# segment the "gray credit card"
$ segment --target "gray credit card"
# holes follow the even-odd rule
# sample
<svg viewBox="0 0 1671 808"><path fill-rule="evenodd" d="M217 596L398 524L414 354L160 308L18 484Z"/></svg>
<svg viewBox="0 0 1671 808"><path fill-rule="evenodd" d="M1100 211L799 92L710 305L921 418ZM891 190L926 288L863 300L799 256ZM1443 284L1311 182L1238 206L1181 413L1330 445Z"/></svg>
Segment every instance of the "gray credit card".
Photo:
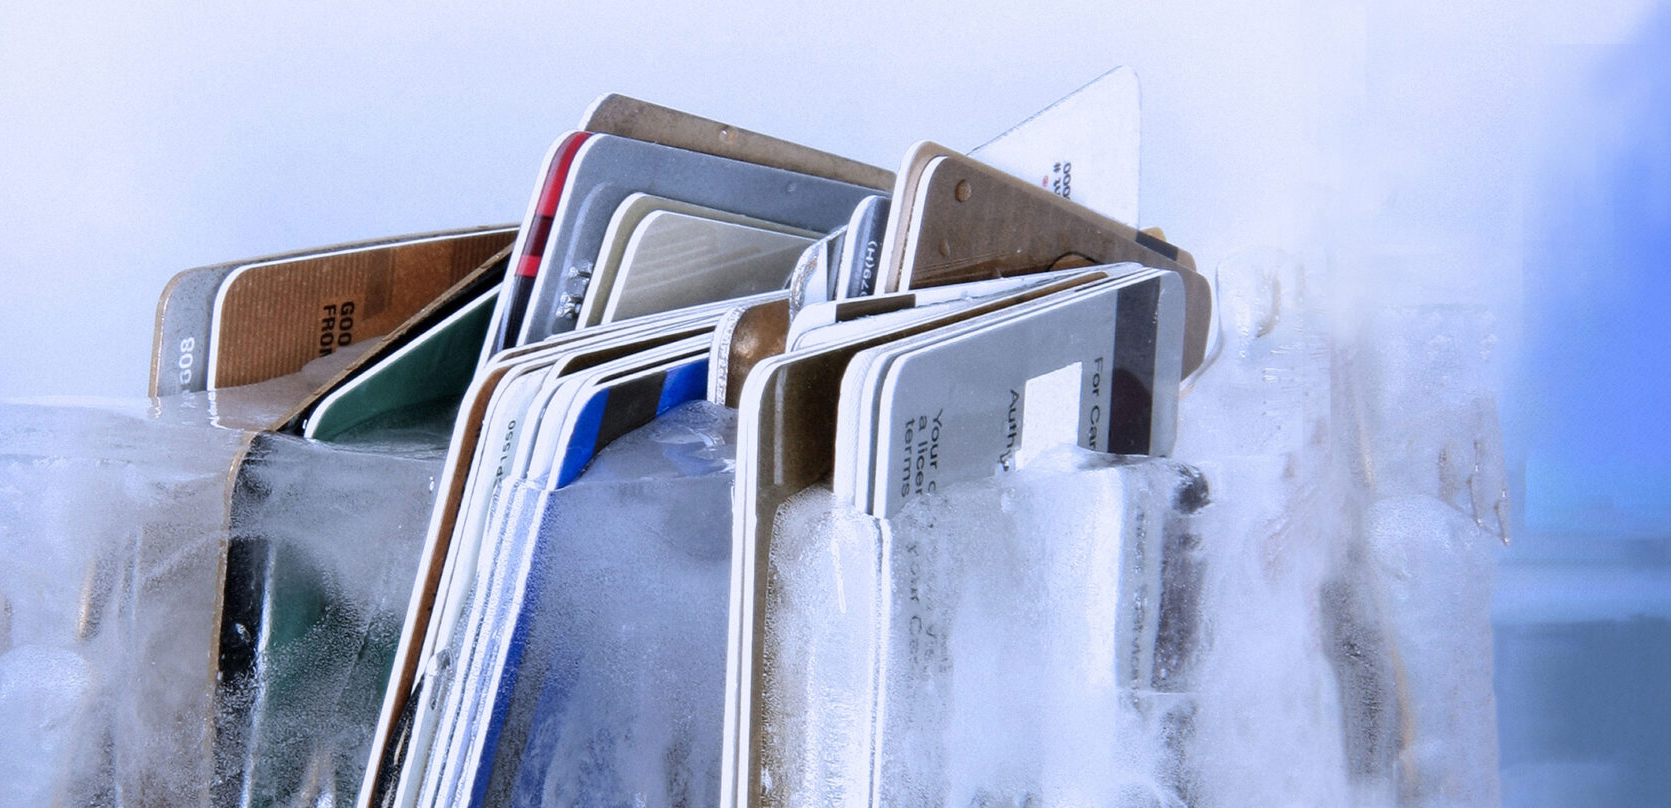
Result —
<svg viewBox="0 0 1671 808"><path fill-rule="evenodd" d="M845 241L835 278L834 293L836 299L863 297L877 292L876 281L880 258L882 241L886 229L890 207L889 197L873 195L862 201L854 210L845 231Z"/></svg>
<svg viewBox="0 0 1671 808"><path fill-rule="evenodd" d="M608 226L618 206L632 193L640 192L710 207L805 230L828 232L844 224L859 201L875 192L872 188L599 133L587 139L576 156L548 243L517 344L525 344L574 328Z"/></svg>

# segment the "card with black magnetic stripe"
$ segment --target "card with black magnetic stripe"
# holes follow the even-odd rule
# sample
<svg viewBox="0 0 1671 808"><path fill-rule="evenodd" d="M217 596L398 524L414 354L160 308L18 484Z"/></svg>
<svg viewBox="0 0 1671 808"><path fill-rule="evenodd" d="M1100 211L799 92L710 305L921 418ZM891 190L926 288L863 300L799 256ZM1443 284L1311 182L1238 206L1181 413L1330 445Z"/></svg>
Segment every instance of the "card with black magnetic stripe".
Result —
<svg viewBox="0 0 1671 808"><path fill-rule="evenodd" d="M614 440L644 425L677 405L704 397L708 371L708 357L704 355L666 369L643 376L626 380L618 386L603 388L583 404L576 422L574 438L565 449L557 480L559 488L573 481L597 453Z"/></svg>

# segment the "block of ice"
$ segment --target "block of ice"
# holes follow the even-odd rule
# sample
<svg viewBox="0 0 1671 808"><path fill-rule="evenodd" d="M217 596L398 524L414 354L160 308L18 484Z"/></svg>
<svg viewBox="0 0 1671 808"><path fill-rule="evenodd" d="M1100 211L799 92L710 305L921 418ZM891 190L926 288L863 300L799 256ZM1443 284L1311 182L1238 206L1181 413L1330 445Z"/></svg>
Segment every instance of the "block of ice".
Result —
<svg viewBox="0 0 1671 808"><path fill-rule="evenodd" d="M19 664L7 670L12 698L33 692L36 711L5 712L21 721L68 709L51 688L78 682L73 733L57 718L43 757L0 781L0 802L34 804L39 793L67 803L192 805L248 793L259 802L336 796L363 764L363 745L386 661L377 659L411 582L412 542L422 529L436 457L346 452L282 439L248 482L261 491L235 514L239 539L228 544L230 469L250 433L218 425L264 423L288 403L275 394L243 390L241 395L195 394L148 402L61 402L0 406L0 544L9 554L0 576L7 648L44 659L79 660L83 675L69 676L64 665ZM221 572L230 547L236 557L261 558L270 577L268 621L216 625L237 610L224 608ZM219 677L225 629L250 636L261 654L247 678Z"/></svg>
<svg viewBox="0 0 1671 808"><path fill-rule="evenodd" d="M88 661L72 649L24 644L0 654L0 783L5 783L4 802L9 805L46 805L64 802L82 802L98 796L100 783L70 781L64 777L87 752L88 725L98 710L98 674Z"/></svg>
<svg viewBox="0 0 1671 808"><path fill-rule="evenodd" d="M460 649L420 800L421 804L712 804L717 800L725 666L724 627L730 577L730 491L735 413L706 403L692 403L610 444L574 483L555 491L520 482L506 486L491 509L495 524L489 527Z"/></svg>
<svg viewBox="0 0 1671 808"><path fill-rule="evenodd" d="M241 433L206 427L201 409L148 407L144 402L79 402L0 405L0 547L7 557L0 567L0 603L6 628L6 706L0 709L3 738L39 746L40 755L6 754L0 781L0 803L24 804L138 801L185 805L204 800L210 776L213 617L225 516L226 472Z"/></svg>
<svg viewBox="0 0 1671 808"><path fill-rule="evenodd" d="M232 501L226 583L220 636L216 752L216 800L274 804L348 798L357 792L408 596L439 470L439 458L431 446L418 446L403 455L386 446L374 453L273 435L260 435L242 463Z"/></svg>
<svg viewBox="0 0 1671 808"><path fill-rule="evenodd" d="M1322 303L1304 268L1273 251L1249 251L1220 266L1225 350L1181 404L1179 458L1198 464L1213 484L1214 502L1197 520L1209 576L1200 601L1208 629L1199 662L1199 710L1188 756L1196 766L1199 800L1212 804L1490 805L1497 801L1495 712L1491 697L1489 607L1493 562L1487 537L1503 536L1506 512L1503 461L1494 409L1490 318L1476 308L1433 306L1375 309L1343 320Z"/></svg>
<svg viewBox="0 0 1671 808"><path fill-rule="evenodd" d="M1127 462L1064 447L1032 467L989 480L952 486L884 522L831 506L827 490L811 489L787 504L774 529L767 613L763 798L767 804L1145 804L1181 800L1191 776L1180 754L1196 706L1191 691L1200 617L1196 602L1201 572L1191 515L1206 504L1206 482L1189 468L1166 460Z"/></svg>

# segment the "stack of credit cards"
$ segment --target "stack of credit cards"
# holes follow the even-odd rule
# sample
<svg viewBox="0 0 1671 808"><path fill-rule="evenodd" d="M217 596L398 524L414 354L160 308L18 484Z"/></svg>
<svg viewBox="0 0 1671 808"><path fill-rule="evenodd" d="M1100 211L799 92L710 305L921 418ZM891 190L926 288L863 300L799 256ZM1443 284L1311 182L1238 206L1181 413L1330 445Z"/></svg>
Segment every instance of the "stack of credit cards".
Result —
<svg viewBox="0 0 1671 808"><path fill-rule="evenodd" d="M762 636L774 602L765 576L776 514L792 495L826 487L839 507L884 522L916 498L1022 466L1052 444L1126 455L1167 455L1174 440L1179 386L1211 357L1212 294L1187 252L1125 223L1136 218L1136 82L1129 69L1114 70L967 156L928 141L910 148L896 172L620 95L603 96L544 155L521 223L371 242L185 271L170 283L159 306L151 392L164 395L265 382L322 361L327 381L276 408L270 432L368 448L425 440L445 456L399 642L363 653L381 700L377 714L340 716L374 728L354 798L362 805L639 804L757 804L771 799L762 777ZM553 638L600 622L590 610L565 622L564 564L648 581L637 546L659 524L685 532L705 584L662 589L641 598L642 621L685 626L695 642L608 671L624 693L666 678L707 683L691 698L650 700L604 716L612 731L574 730L585 656ZM287 603L276 583L297 578L258 541L229 552L220 615L218 686L242 693L271 675L262 652L291 611L320 612L317 587ZM589 474L608 465L655 469L612 514L587 509ZM633 436L675 421L725 460L698 468ZM223 766L219 795L287 794L285 783L251 783L255 770L283 779L283 766ZM245 480L265 455L258 437L228 481L230 535L256 492ZM656 755L620 738L678 738ZM261 755L217 739L221 761ZM282 709L276 697L249 709Z"/></svg>

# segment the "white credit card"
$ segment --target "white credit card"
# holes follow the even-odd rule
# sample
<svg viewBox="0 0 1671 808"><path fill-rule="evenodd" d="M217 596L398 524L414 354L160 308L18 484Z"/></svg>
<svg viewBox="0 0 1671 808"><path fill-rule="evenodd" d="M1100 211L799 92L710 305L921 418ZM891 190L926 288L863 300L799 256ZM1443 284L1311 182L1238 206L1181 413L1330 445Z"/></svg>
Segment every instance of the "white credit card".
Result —
<svg viewBox="0 0 1671 808"><path fill-rule="evenodd" d="M454 630L468 599L480 549L480 529L471 530L473 516L485 510L485 500L495 488L502 470L507 464L521 412L540 385L543 366L527 363L507 372L489 406L489 414L480 435L473 466L469 475L443 573L433 604L420 659L424 696L412 714L405 767L421 771L427 760L429 747L434 735L437 700L445 696L445 682L455 661L442 651L452 643Z"/></svg>
<svg viewBox="0 0 1671 808"><path fill-rule="evenodd" d="M1137 224L1140 133L1140 102L1137 76L1130 67L1118 67L1106 73L1008 131L971 151L969 155L1018 177L1039 183L1042 187L1118 221Z"/></svg>
<svg viewBox="0 0 1671 808"><path fill-rule="evenodd" d="M800 345L813 333L839 323L858 322L865 318L909 309L1006 294L1033 286L1038 286L1089 272L1093 269L1084 267L899 292L874 294L862 298L827 301L804 306L795 314L786 337L786 346L792 349ZM1143 266L1136 264L1118 264L1094 267L1096 271L1112 276L1144 271ZM828 341L829 337L819 336L816 341Z"/></svg>
<svg viewBox="0 0 1671 808"><path fill-rule="evenodd" d="M633 233L624 250L602 316L602 323L784 288L799 255L819 234L787 227L766 228L709 219L668 211L654 211L645 216Z"/></svg>
<svg viewBox="0 0 1671 808"><path fill-rule="evenodd" d="M1001 310L861 351L852 357L842 378L837 412L832 487L839 501L860 509L868 508L874 453L873 425L882 370L894 356L994 322L1000 313L1034 309L1048 300L1062 300L1063 291L1053 296L1019 304L1016 308ZM871 298L870 302L917 298L917 308L850 319L797 334L793 346L813 346L841 338L848 332L857 333L869 322L889 322L912 312L931 313L973 307L990 299L1042 283L1078 278L1089 279L1083 286L1069 288L1075 292L1096 285L1108 277L1133 278L1155 272L1134 264L1120 264L927 289L916 292L889 293ZM983 297L960 297L947 293L955 289L982 292ZM947 302L931 302L943 298Z"/></svg>
<svg viewBox="0 0 1671 808"><path fill-rule="evenodd" d="M580 309L578 327L590 327L605 322L605 309L609 302L623 258L629 244L645 218L658 211L666 211L683 215L786 233L803 234L810 232L735 213L643 193L632 193L623 200L610 218L599 255L594 263L590 282ZM619 315L613 320L624 319Z"/></svg>
<svg viewBox="0 0 1671 808"><path fill-rule="evenodd" d="M1182 283L1172 272L1147 277L1118 279L997 317L996 321L905 352L884 363L872 362L867 372L881 372L875 419L869 512L882 517L896 513L909 498L937 491L938 486L1017 468L1032 453L1058 442L1072 442L1096 451L1141 454L1167 454L1175 434L1176 398L1181 375Z"/></svg>
<svg viewBox="0 0 1671 808"><path fill-rule="evenodd" d="M537 420L533 422L531 450L527 453L528 463L521 473L522 480L549 490L559 487L556 473L562 461L564 442L563 426L568 417L568 410L582 400L582 393L590 387L696 353L707 354L712 338L711 332L656 346L573 374L558 384Z"/></svg>

